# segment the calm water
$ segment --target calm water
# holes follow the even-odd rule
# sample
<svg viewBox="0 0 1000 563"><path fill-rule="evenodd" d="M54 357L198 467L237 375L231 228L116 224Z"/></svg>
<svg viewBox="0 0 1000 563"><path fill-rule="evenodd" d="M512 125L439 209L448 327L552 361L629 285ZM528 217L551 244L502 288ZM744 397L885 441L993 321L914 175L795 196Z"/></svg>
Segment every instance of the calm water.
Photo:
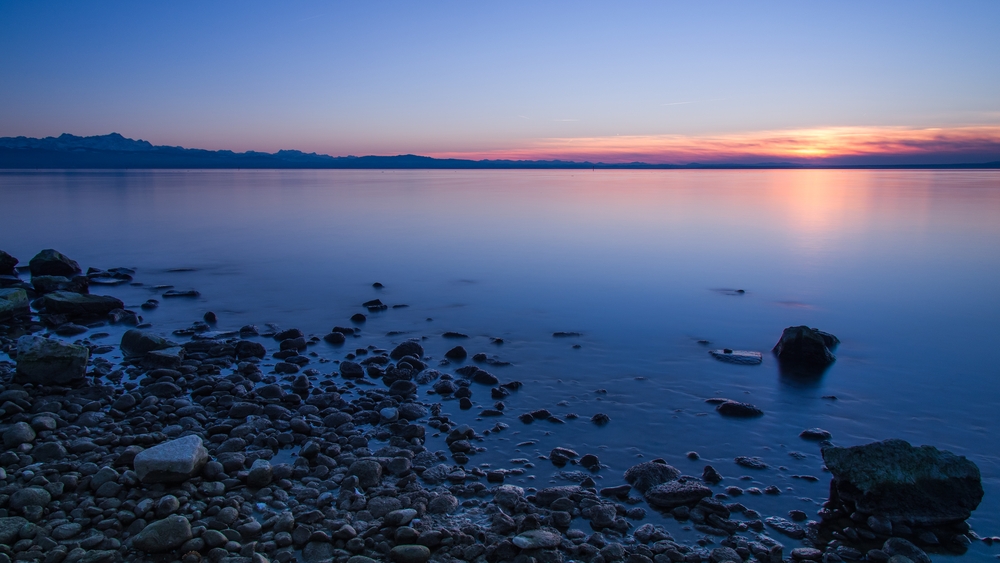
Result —
<svg viewBox="0 0 1000 563"><path fill-rule="evenodd" d="M526 387L507 401L509 430L489 437L473 462L512 468L510 458L527 457L538 464L521 480L525 486L546 486L553 478L552 465L532 458L558 445L598 454L606 465L601 484L619 484L621 472L639 458L663 458L686 473L698 475L707 461L728 478L721 485L779 485L781 497L743 497L739 500L769 516L799 507L813 515L829 489L817 446L797 438L802 428L825 427L840 446L894 437L955 451L978 463L987 495L970 523L980 535L1000 535L1000 453L997 448L997 345L1000 329L1000 171L197 171L132 172L0 173L0 247L26 262L41 248L55 247L88 267L137 267L137 281L199 289L200 300L169 301L144 317L163 333L188 326L208 309L218 313L223 330L267 322L323 335L374 298L410 307L371 315L357 344L387 347L407 337L428 337L423 346L436 360L455 343L439 336L449 330L467 333L469 354L483 351L515 365L490 369L503 380L520 379ZM769 353L759 367L717 363L697 341L706 338L713 346L768 352L786 325L815 325L842 338L837 362L822 378L806 381L783 377ZM765 409L765 417L751 421L721 419L703 399L718 396L750 401ZM582 417L565 425L521 424L512 415L539 407ZM733 456L759 455L773 466L742 482ZM136 306L155 292L127 286L107 290ZM480 420L447 401L445 411L483 431L497 421ZM587 421L596 411L610 414L613 423L599 429ZM334 360L348 352L322 345L315 350ZM553 331L580 331L578 339L553 339ZM970 558L1000 552L976 543ZM790 478L795 473L821 476L819 484ZM488 392L480 390L473 400L490 406ZM700 452L702 462L684 458L689 450ZM490 345L489 337L503 337L503 346Z"/></svg>

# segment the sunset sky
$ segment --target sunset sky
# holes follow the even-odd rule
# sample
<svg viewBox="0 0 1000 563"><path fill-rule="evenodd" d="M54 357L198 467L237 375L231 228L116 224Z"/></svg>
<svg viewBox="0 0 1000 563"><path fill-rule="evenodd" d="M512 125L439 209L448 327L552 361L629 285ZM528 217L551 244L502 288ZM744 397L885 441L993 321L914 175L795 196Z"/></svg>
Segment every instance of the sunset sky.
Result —
<svg viewBox="0 0 1000 563"><path fill-rule="evenodd" d="M98 135L113 132L158 144L242 151L292 149L336 155L415 154L469 158L551 159L667 163L710 162L917 163L1000 161L1000 1L950 2L516 2L494 3L454 2L257 3L249 2L0 2L0 136Z"/></svg>

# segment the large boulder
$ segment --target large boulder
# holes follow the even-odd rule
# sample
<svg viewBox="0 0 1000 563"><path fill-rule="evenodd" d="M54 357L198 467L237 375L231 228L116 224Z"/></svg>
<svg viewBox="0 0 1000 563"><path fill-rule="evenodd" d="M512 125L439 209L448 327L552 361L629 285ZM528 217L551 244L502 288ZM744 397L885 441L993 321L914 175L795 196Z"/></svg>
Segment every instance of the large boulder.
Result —
<svg viewBox="0 0 1000 563"><path fill-rule="evenodd" d="M149 352L158 350L162 350L177 346L177 344L153 333L137 329L130 329L123 334L120 346L121 350L125 356L143 356Z"/></svg>
<svg viewBox="0 0 1000 563"><path fill-rule="evenodd" d="M32 276L60 276L71 277L82 272L78 263L55 250L51 249L47 249L41 251L29 261L29 267Z"/></svg>
<svg viewBox="0 0 1000 563"><path fill-rule="evenodd" d="M136 473L140 480L145 483L161 483L182 482L196 475L207 462L209 457L201 438L195 435L190 435L170 441L142 451L136 455L133 462Z"/></svg>
<svg viewBox="0 0 1000 563"><path fill-rule="evenodd" d="M7 288L5 289L0 289L0 322L17 316L30 313L29 302L26 290L18 288Z"/></svg>
<svg viewBox="0 0 1000 563"><path fill-rule="evenodd" d="M84 378L89 357L89 349L81 345L69 344L56 340L26 334L17 340L17 363L15 375L15 381L22 383L29 383L49 385L64 385L78 382Z"/></svg>
<svg viewBox="0 0 1000 563"><path fill-rule="evenodd" d="M649 462L644 462L631 467L625 472L624 479L638 491L643 493L655 486L677 479L680 475L680 471L664 462L654 461Z"/></svg>
<svg viewBox="0 0 1000 563"><path fill-rule="evenodd" d="M42 299L42 305L48 313L61 314L72 317L95 316L104 316L116 309L124 309L124 303L115 297L83 294L66 291L56 291L45 295Z"/></svg>
<svg viewBox="0 0 1000 563"><path fill-rule="evenodd" d="M15 275L15 268L18 263L18 259L5 252L0 249L0 275Z"/></svg>
<svg viewBox="0 0 1000 563"><path fill-rule="evenodd" d="M805 326L787 327L772 350L781 363L813 367L824 367L834 362L836 358L831 350L841 342L834 335Z"/></svg>
<svg viewBox="0 0 1000 563"><path fill-rule="evenodd" d="M964 457L929 446L914 447L904 440L892 439L848 448L830 446L822 449L825 464L833 476L831 484L831 499L852 504L856 511L881 517L911 526L934 526L965 521L978 506L984 494L979 469L974 463Z"/></svg>
<svg viewBox="0 0 1000 563"><path fill-rule="evenodd" d="M193 537L193 531L190 523L187 518L179 515L173 515L146 525L133 539L133 547L148 553L160 553L170 551L181 546Z"/></svg>
<svg viewBox="0 0 1000 563"><path fill-rule="evenodd" d="M398 360L406 356L412 356L418 358L423 357L424 352L423 348L419 342L411 340L402 343L395 347L390 353L390 357L394 360Z"/></svg>

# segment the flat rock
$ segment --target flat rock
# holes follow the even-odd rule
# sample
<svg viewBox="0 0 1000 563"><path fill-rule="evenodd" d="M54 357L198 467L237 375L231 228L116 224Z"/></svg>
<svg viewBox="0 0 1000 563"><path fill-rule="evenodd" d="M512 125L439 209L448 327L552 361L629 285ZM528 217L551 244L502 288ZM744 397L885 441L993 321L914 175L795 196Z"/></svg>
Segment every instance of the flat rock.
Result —
<svg viewBox="0 0 1000 563"><path fill-rule="evenodd" d="M677 480L658 485L646 491L645 496L648 503L655 508L668 510L678 506L696 504L699 500L712 494L711 489L693 480Z"/></svg>
<svg viewBox="0 0 1000 563"><path fill-rule="evenodd" d="M767 463L763 461L760 457L742 456L738 456L733 460L736 464L744 468L761 470L769 467Z"/></svg>
<svg viewBox="0 0 1000 563"><path fill-rule="evenodd" d="M15 376L16 382L50 385L65 385L81 382L85 375L89 352L87 347L31 335L25 335L18 339L17 344L18 355Z"/></svg>
<svg viewBox="0 0 1000 563"><path fill-rule="evenodd" d="M738 418L754 418L763 416L764 412L756 406L749 403L728 400L717 405L716 410L723 416Z"/></svg>
<svg viewBox="0 0 1000 563"><path fill-rule="evenodd" d="M178 548L193 537L192 529L189 521L181 515L173 515L149 524L133 538L133 544L137 549L150 553L161 553Z"/></svg>
<svg viewBox="0 0 1000 563"><path fill-rule="evenodd" d="M430 559L431 553L427 546L415 545L398 545L392 548L389 554L392 561L396 563L424 563Z"/></svg>
<svg viewBox="0 0 1000 563"><path fill-rule="evenodd" d="M740 350L719 349L708 352L716 359L723 362L744 365L757 365L762 363L762 355L760 352Z"/></svg>
<svg viewBox="0 0 1000 563"><path fill-rule="evenodd" d="M124 309L124 303L115 297L75 293L67 291L56 291L45 295L42 299L42 305L48 313L61 314L72 317L95 316L104 316L116 309Z"/></svg>
<svg viewBox="0 0 1000 563"><path fill-rule="evenodd" d="M24 517L2 517L0 520L0 544L8 545L13 545L18 537L20 531L28 522Z"/></svg>
<svg viewBox="0 0 1000 563"><path fill-rule="evenodd" d="M965 521L978 506L984 494L979 467L964 457L929 446L914 447L904 440L891 439L847 448L831 446L822 449L823 460L833 476L831 490L839 499L852 502L860 512L887 518L892 521L920 526L935 526Z"/></svg>
<svg viewBox="0 0 1000 563"><path fill-rule="evenodd" d="M559 546L562 540L562 536L556 532L543 529L535 529L526 531L514 537L512 541L516 546L522 549L551 549Z"/></svg>
<svg viewBox="0 0 1000 563"><path fill-rule="evenodd" d="M931 563L929 556L921 549L909 541L902 538L890 538L883 544L882 551L891 556L901 556L907 558L915 563Z"/></svg>
<svg viewBox="0 0 1000 563"><path fill-rule="evenodd" d="M136 473L141 481L148 483L159 483L182 482L196 475L207 462L209 456L200 437L192 435L176 439L145 450L136 455L133 463Z"/></svg>
<svg viewBox="0 0 1000 563"><path fill-rule="evenodd" d="M395 347L390 353L390 358L397 361L405 356L412 356L420 359L424 353L423 347L418 342L410 340L402 343Z"/></svg>
<svg viewBox="0 0 1000 563"><path fill-rule="evenodd" d="M786 519L777 516L765 518L765 523L781 533L794 539L800 539L804 538L806 534L804 529L800 526Z"/></svg>

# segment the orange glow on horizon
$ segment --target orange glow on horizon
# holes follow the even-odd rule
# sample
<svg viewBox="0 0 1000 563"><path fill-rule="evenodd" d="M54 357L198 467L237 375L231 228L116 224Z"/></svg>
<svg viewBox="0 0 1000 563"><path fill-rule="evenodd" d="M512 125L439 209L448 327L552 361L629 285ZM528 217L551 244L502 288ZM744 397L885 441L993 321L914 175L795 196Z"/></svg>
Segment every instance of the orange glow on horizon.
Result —
<svg viewBox="0 0 1000 563"><path fill-rule="evenodd" d="M550 138L534 140L519 148L429 153L428 157L445 158L531 160L568 160L613 163L636 162L684 164L692 162L744 162L787 161L803 163L819 163L833 159L853 157L988 154L1000 155L1000 125L950 128L858 127L837 127L768 131L702 136L668 135Z"/></svg>

